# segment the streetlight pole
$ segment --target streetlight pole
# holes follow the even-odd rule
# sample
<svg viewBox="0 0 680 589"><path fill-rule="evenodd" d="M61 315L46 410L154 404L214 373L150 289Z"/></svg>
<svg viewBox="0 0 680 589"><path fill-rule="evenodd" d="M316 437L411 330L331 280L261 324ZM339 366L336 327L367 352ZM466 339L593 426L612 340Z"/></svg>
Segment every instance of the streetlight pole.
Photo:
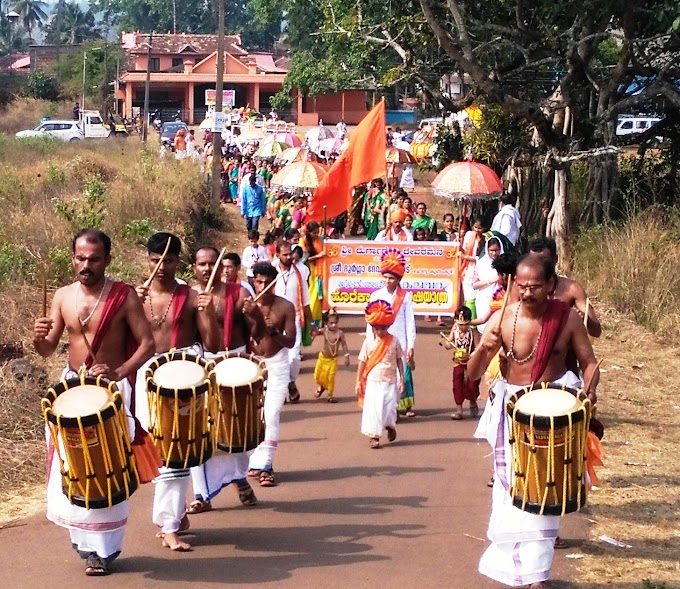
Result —
<svg viewBox="0 0 680 589"><path fill-rule="evenodd" d="M10 74L11 76L13 73L13 63L12 59L13 47L12 48L13 41L12 36L14 23L15 23L19 20L20 16L16 11L12 10L12 11L7 12L6 17L9 24L8 29L9 52Z"/></svg>
<svg viewBox="0 0 680 589"><path fill-rule="evenodd" d="M222 114L223 108L222 99L223 91L224 67L224 42L225 20L225 0L218 0L218 44L217 63L215 104L213 116L213 124L218 113ZM221 197L222 148L222 129L218 128L213 131L213 141L212 146L213 150L212 183L211 189L212 199L215 204L219 205Z"/></svg>
<svg viewBox="0 0 680 589"><path fill-rule="evenodd" d="M86 69L87 51L85 48L83 55L83 59L82 82L82 91L81 108L81 112L85 110L85 101Z"/></svg>

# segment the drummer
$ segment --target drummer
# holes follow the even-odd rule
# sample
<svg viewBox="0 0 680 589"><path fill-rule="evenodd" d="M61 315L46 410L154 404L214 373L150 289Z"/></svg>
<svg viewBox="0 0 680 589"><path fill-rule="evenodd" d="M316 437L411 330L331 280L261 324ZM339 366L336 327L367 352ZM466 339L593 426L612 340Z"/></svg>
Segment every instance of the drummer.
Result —
<svg viewBox="0 0 680 589"><path fill-rule="evenodd" d="M578 388L582 384L575 374L567 370L567 355L570 350L576 355L588 386L587 394L595 404L599 373L593 350L582 320L566 303L551 297L557 278L552 261L529 253L518 262L514 287L520 301L508 306L505 313L495 313L489 321L478 347L471 356L467 366L468 378L475 380L481 377L501 346L508 358L504 373L506 380L497 380L493 388L494 398L486 428L486 438L494 450L494 474L492 512L487 534L492 543L482 556L479 567L481 573L499 582L512 586L528 585L533 589L542 589L549 576L560 520L559 516L535 515L513 507L509 491L512 481L510 444L504 423L504 410L508 397L524 386L534 383L551 382Z"/></svg>
<svg viewBox="0 0 680 589"><path fill-rule="evenodd" d="M268 376L264 403L265 439L256 449L250 459L248 476L259 478L260 487L270 487L276 485L273 473L273 461L279 438L280 416L288 391L290 376L289 350L296 344L296 313L294 305L281 296L276 295L271 285L277 278L278 272L269 262L261 262L253 267L255 290L260 297L257 301L249 297L244 303L243 312L252 328L250 336L254 352L263 358L267 367ZM285 279L282 275L280 282Z"/></svg>
<svg viewBox="0 0 680 589"><path fill-rule="evenodd" d="M212 292L213 304L215 308L216 325L219 335L219 345L217 355L205 350L204 355L208 359L214 358L226 350L233 353L245 353L249 332L243 313L243 303L250 294L238 277L239 261L238 254L228 253L224 258L223 266L226 282L215 281ZM238 453L218 452L203 464L191 468L192 484L195 498L189 506L187 513L196 514L212 510L211 500L227 485L235 483L241 503L246 506L257 505L257 498L246 477L250 452ZM204 292L219 255L216 249L211 247L200 247L193 256L193 271L198 284L192 288L197 292Z"/></svg>
<svg viewBox="0 0 680 589"><path fill-rule="evenodd" d="M153 354L154 340L139 300L130 286L107 278L105 272L111 261L111 242L108 236L97 229L84 229L74 237L72 245L72 261L76 274L76 282L57 290L53 299L49 317L38 318L34 323L33 342L36 350L43 358L54 354L65 328L69 336L68 365L62 374L62 378L76 377L80 367L84 367L91 376L103 376L117 382L129 408L132 390L129 378L134 379L137 369ZM86 562L86 575L97 576L109 574L108 566L121 552L129 505L126 500L110 508L88 510L70 503L63 492L58 460L48 458L47 518L58 525L69 529L71 544ZM137 345L136 351L128 356L128 343ZM84 339L87 339L96 357L92 359Z"/></svg>
<svg viewBox="0 0 680 589"><path fill-rule="evenodd" d="M162 231L151 236L147 243L149 270L160 267L149 287L145 285L137 287L137 293L144 306L144 312L151 327L155 343L155 354L161 354L172 349L184 349L201 356L203 347L214 352L218 347L218 332L212 295L203 292L199 293L176 280L176 273L180 262L181 242L177 236ZM176 551L191 551L190 545L180 539L177 533L189 527L185 501L189 482L189 469L177 469L162 467L156 480L152 520L161 530L162 545ZM137 387L140 391L145 389L145 368L138 371ZM143 408L140 403L140 419L142 423ZM167 246L167 254L162 257Z"/></svg>

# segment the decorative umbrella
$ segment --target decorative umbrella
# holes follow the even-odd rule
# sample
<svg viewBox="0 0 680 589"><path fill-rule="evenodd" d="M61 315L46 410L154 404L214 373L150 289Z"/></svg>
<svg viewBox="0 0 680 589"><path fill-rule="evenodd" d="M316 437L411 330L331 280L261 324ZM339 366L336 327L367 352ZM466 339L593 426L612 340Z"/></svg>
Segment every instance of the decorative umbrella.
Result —
<svg viewBox="0 0 680 589"><path fill-rule="evenodd" d="M497 198L501 195L503 189L500 179L492 169L486 165L470 161L462 161L450 164L439 173L432 183L434 194L450 199L487 200Z"/></svg>
<svg viewBox="0 0 680 589"><path fill-rule="evenodd" d="M278 132L268 134L261 143L278 142L284 143L291 147L298 147L302 146L303 142L296 134L289 132Z"/></svg>
<svg viewBox="0 0 680 589"><path fill-rule="evenodd" d="M319 153L319 146L321 141L326 140L334 139L334 135L330 129L322 125L318 125L312 128L305 134L305 141L313 152Z"/></svg>
<svg viewBox="0 0 680 589"><path fill-rule="evenodd" d="M386 162L396 164L404 164L408 163L412 164L416 164L417 162L416 158L407 150L401 149L394 147L388 147L386 150Z"/></svg>
<svg viewBox="0 0 680 589"><path fill-rule="evenodd" d="M254 158L266 159L270 159L272 160L281 154L289 148L285 143L275 142L269 142L267 143L263 143L254 154Z"/></svg>
<svg viewBox="0 0 680 589"><path fill-rule="evenodd" d="M276 157L276 162L282 165L286 165L294 162L305 161L308 159L310 153L309 150L303 147L289 147L286 145L287 149L286 149Z"/></svg>
<svg viewBox="0 0 680 589"><path fill-rule="evenodd" d="M245 141L255 141L263 139L265 137L265 133L263 129L249 125L241 127L240 138Z"/></svg>
<svg viewBox="0 0 680 589"><path fill-rule="evenodd" d="M316 162L306 161L297 161L286 166L273 175L270 182L271 186L276 187L281 187L287 189L315 189L319 184L327 172L328 168Z"/></svg>
<svg viewBox="0 0 680 589"><path fill-rule="evenodd" d="M320 154L322 153L326 155L333 153L339 153L343 150L343 146L346 150L346 145L349 141L338 138L327 138L319 141L317 150L312 150Z"/></svg>

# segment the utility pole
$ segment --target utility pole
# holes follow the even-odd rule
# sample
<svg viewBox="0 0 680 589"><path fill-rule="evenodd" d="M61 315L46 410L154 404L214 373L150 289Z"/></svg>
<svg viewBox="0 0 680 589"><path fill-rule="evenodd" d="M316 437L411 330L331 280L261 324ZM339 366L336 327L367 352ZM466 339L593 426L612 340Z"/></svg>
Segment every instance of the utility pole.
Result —
<svg viewBox="0 0 680 589"><path fill-rule="evenodd" d="M62 32L61 30L62 26L62 22L63 0L58 0L55 19L56 23L57 36L56 43L56 61L57 65L56 70L57 82L61 81L61 77L60 73L61 69L60 65L61 45L62 41L61 38Z"/></svg>
<svg viewBox="0 0 680 589"><path fill-rule="evenodd" d="M142 141L146 143L148 136L149 112L150 81L150 75L151 53L152 49L153 31L149 35L149 42L148 46L146 72L143 118L142 137Z"/></svg>
<svg viewBox="0 0 680 589"><path fill-rule="evenodd" d="M213 115L213 123L215 120L217 113L222 113L223 107L222 103L224 67L224 40L225 18L225 0L218 0L218 38L217 61L216 82L215 109ZM212 199L215 205L219 205L221 193L222 150L222 137L221 128L213 132L213 151L212 180Z"/></svg>

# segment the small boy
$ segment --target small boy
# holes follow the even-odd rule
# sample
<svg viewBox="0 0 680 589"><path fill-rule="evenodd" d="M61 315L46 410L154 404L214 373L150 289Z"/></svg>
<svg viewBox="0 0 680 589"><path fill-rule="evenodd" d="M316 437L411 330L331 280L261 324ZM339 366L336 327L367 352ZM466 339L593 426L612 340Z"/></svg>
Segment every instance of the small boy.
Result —
<svg viewBox="0 0 680 589"><path fill-rule="evenodd" d="M370 437L370 448L380 449L380 438L384 428L387 432L390 443L397 438L396 425L398 399L403 394L404 382L404 366L402 360L404 354L398 339L387 332L394 321L394 315L390 304L382 300L377 300L369 303L366 308L365 319L372 329L374 338L367 337L362 346L359 356L356 389L360 407L363 407L361 432Z"/></svg>
<svg viewBox="0 0 680 589"><path fill-rule="evenodd" d="M479 333L471 329L472 314L469 308L462 306L456 312L456 318L448 339L445 344L445 349L453 349L453 381L452 385L454 401L457 409L451 416L451 420L463 420L463 402L468 399L470 407L470 413L471 417L477 417L479 413L477 402L479 395L480 380L472 381L468 379L466 366L470 356L479 342Z"/></svg>
<svg viewBox="0 0 680 589"><path fill-rule="evenodd" d="M315 335L323 335L324 341L322 351L319 353L314 372L314 378L317 385L316 398L320 398L325 390L328 394L327 402L336 404L337 400L333 395L338 362L338 352L341 345L344 353L345 367L350 365L350 355L344 333L338 328L339 322L339 314L332 308L327 315L324 327L318 330Z"/></svg>
<svg viewBox="0 0 680 589"><path fill-rule="evenodd" d="M246 271L246 276L249 283L253 286L253 274L252 269L257 263L269 261L269 256L265 247L259 244L260 234L256 229L251 229L248 234L249 245L245 247L242 256L242 264Z"/></svg>

